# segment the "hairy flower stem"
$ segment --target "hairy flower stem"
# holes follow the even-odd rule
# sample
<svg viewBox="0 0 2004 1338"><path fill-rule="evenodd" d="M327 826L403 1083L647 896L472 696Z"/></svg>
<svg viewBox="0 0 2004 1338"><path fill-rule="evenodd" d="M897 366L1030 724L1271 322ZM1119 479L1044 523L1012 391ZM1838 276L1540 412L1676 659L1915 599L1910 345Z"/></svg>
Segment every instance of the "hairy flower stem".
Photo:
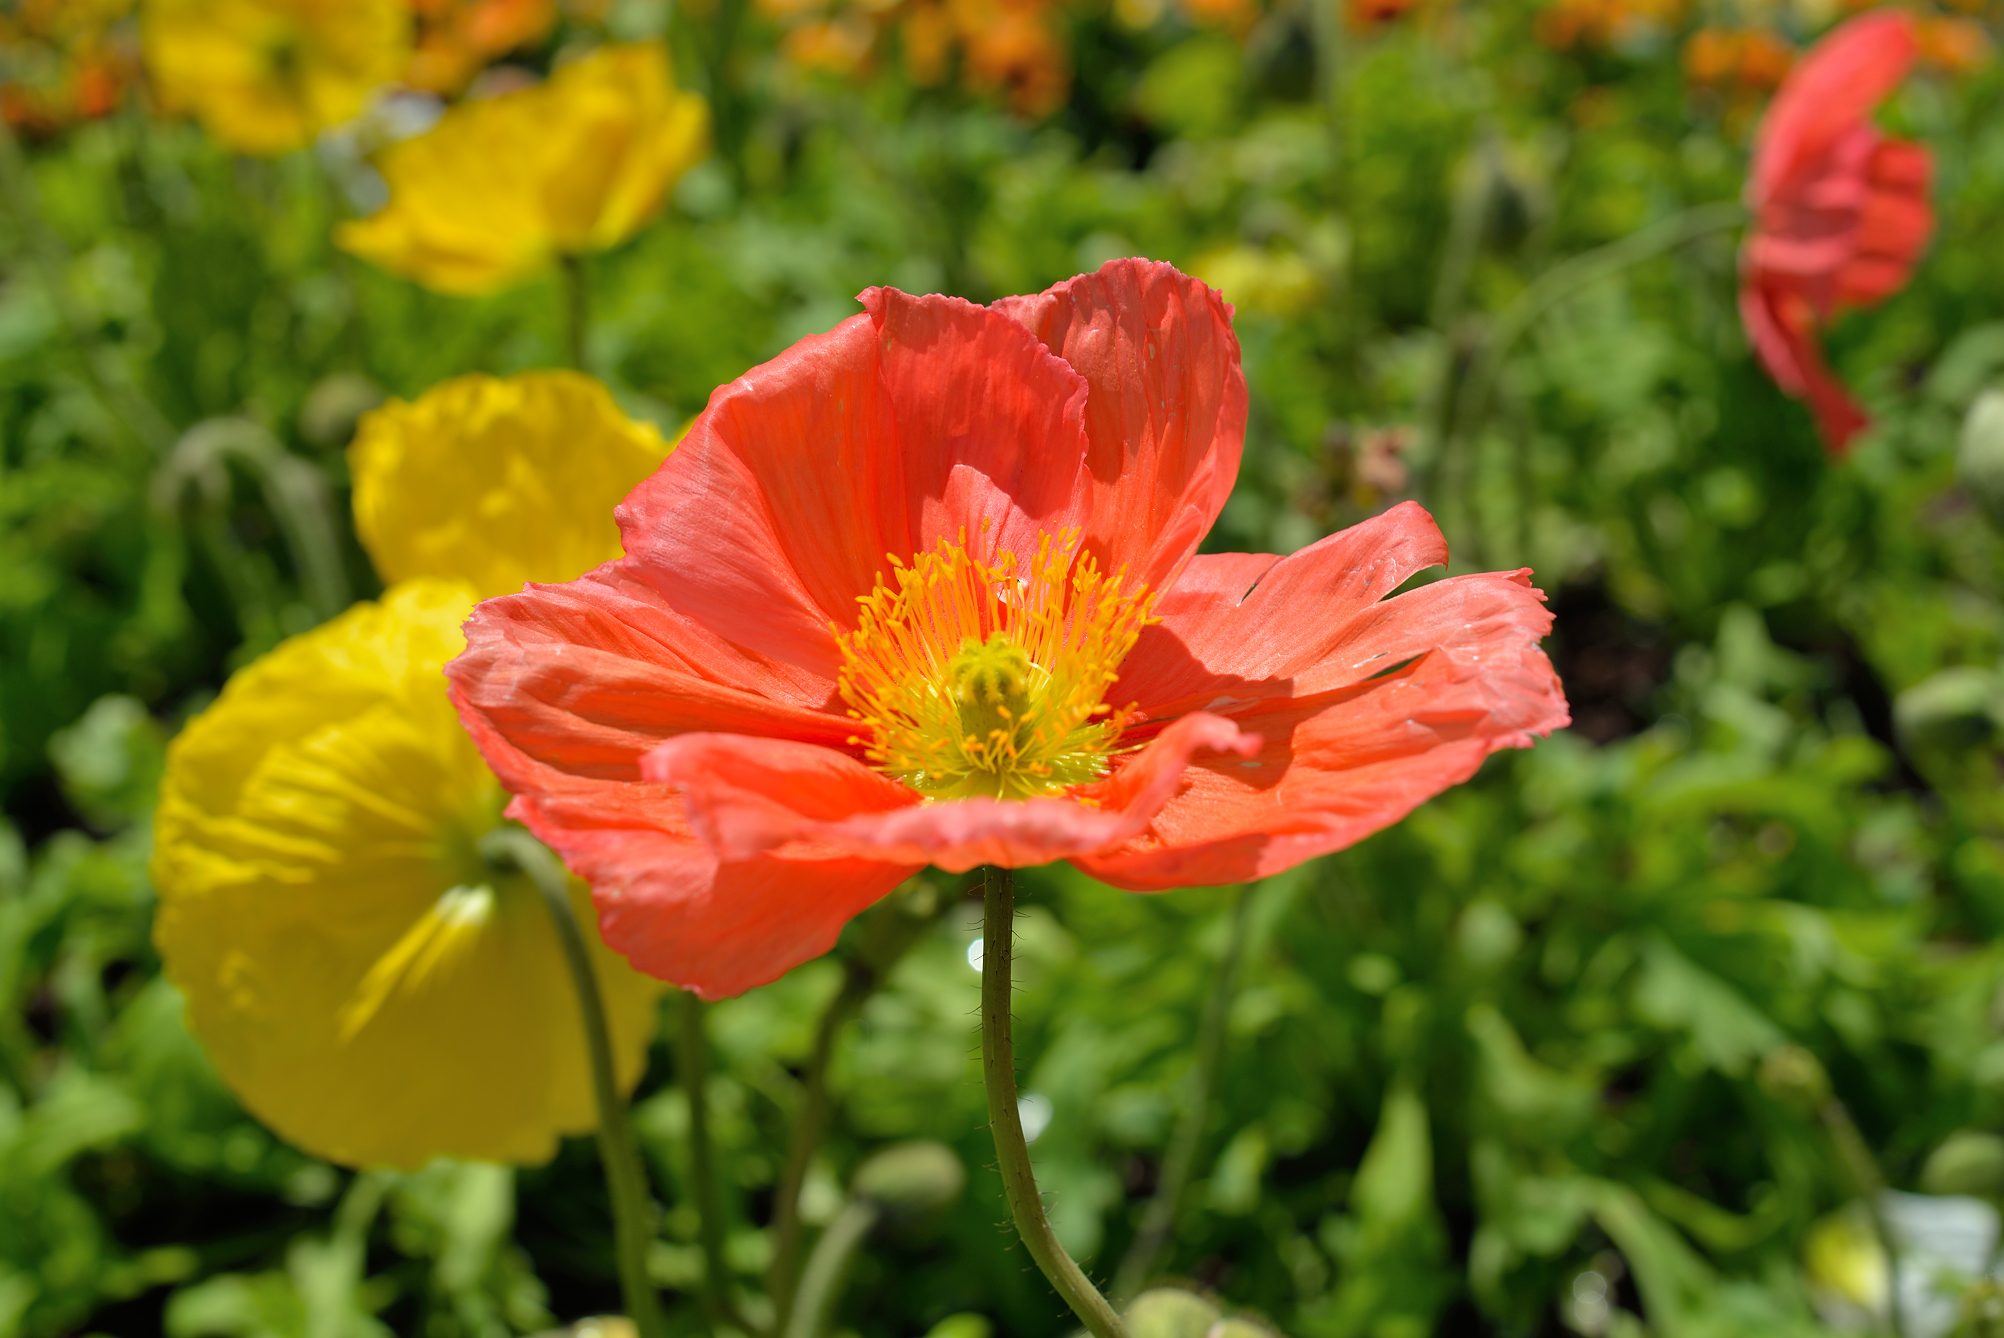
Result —
<svg viewBox="0 0 2004 1338"><path fill-rule="evenodd" d="M667 1338L668 1328L646 1271L646 1252L653 1234L654 1208L616 1077L608 1021L585 935L571 907L566 876L552 854L525 834L506 830L494 835L507 838L506 855L535 883L551 916L579 1002L599 1116L598 1145L614 1216L615 1256L626 1313L640 1338Z"/></svg>
<svg viewBox="0 0 2004 1338"><path fill-rule="evenodd" d="M1020 1118L1013 1051L1011 1010L1014 900L1013 871L991 866L985 870L981 1010L983 1068L990 1120L1006 1199L1019 1236L1049 1282L1096 1338L1126 1338L1126 1329L1114 1309L1062 1247L1049 1222L1035 1179Z"/></svg>
<svg viewBox="0 0 2004 1338"><path fill-rule="evenodd" d="M1164 1159L1156 1190L1145 1207L1135 1239L1116 1270L1111 1293L1124 1302L1133 1296L1150 1278L1174 1228L1176 1215L1200 1150L1218 1070L1223 1058L1226 1024L1248 933L1252 889L1246 888L1234 893L1227 938L1200 1026L1195 1063L1186 1104Z"/></svg>
<svg viewBox="0 0 2004 1338"><path fill-rule="evenodd" d="M688 1140L691 1186L698 1212L699 1243L704 1263L702 1291L705 1308L714 1320L748 1333L753 1328L738 1312L731 1294L729 1269L725 1254L725 1223L722 1197L709 1121L708 1084L709 1058L701 1001L694 995L683 991L672 1000L673 1041L678 1075L688 1105Z"/></svg>

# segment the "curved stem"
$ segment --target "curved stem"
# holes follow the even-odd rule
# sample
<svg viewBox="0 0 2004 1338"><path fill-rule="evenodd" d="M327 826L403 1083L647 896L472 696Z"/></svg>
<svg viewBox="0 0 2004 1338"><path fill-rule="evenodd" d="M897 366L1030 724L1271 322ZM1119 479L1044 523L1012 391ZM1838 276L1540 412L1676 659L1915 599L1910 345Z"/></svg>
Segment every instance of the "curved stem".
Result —
<svg viewBox="0 0 2004 1338"><path fill-rule="evenodd" d="M715 1320L749 1332L751 1327L737 1311L731 1294L729 1266L726 1259L723 1202L709 1120L708 1085L708 1047L703 1018L703 1004L694 994L682 992L672 1002L677 1071L688 1105L688 1136L691 1186L698 1212L699 1243L704 1261L702 1290L705 1308Z"/></svg>
<svg viewBox="0 0 2004 1338"><path fill-rule="evenodd" d="M567 877L553 855L523 832L503 830L490 837L535 884L552 919L579 1002L599 1116L598 1147L613 1209L616 1259L625 1310L640 1338L667 1338L666 1323L646 1270L646 1251L652 1237L654 1209L616 1075L607 1017L585 934L572 908Z"/></svg>
<svg viewBox="0 0 2004 1338"><path fill-rule="evenodd" d="M1882 1200L1888 1189L1877 1160L1845 1105L1834 1095L1824 1102L1819 1113L1841 1163L1866 1209L1868 1220L1885 1259L1889 1282L1887 1319L1891 1338L1904 1338L1906 1331L1900 1287L1901 1244L1886 1215Z"/></svg>
<svg viewBox="0 0 2004 1338"><path fill-rule="evenodd" d="M801 1276L799 1290L800 1304L783 1327L775 1325L775 1330L786 1338L811 1338L825 1329L826 1319L838 1299L851 1261L877 1220L877 1211L869 1205L852 1199L846 1203L820 1236Z"/></svg>
<svg viewBox="0 0 2004 1338"><path fill-rule="evenodd" d="M990 867L985 870L981 1010L983 1068L990 1120L1006 1199L1019 1236L1049 1282L1096 1338L1128 1338L1118 1314L1061 1246L1049 1222L1035 1179L1020 1118L1013 1052L1011 1011L1014 894L1012 870Z"/></svg>
<svg viewBox="0 0 2004 1338"><path fill-rule="evenodd" d="M787 1332L798 1285L804 1282L799 1272L802 1231L799 1202L810 1163L826 1122L830 1104L828 1077L835 1044L841 1029L876 985L876 974L852 962L838 991L820 1015L802 1079L802 1096L776 1192L773 1227L774 1247L767 1285L774 1307L773 1331Z"/></svg>
<svg viewBox="0 0 2004 1338"><path fill-rule="evenodd" d="M1161 1175L1154 1194L1147 1203L1134 1241L1116 1271L1111 1293L1124 1301L1132 1296L1148 1281L1173 1230L1177 1212L1201 1146L1219 1066L1222 1061L1227 1020L1250 923L1251 888L1235 893L1227 939L1200 1027L1195 1063L1188 1099L1163 1162Z"/></svg>

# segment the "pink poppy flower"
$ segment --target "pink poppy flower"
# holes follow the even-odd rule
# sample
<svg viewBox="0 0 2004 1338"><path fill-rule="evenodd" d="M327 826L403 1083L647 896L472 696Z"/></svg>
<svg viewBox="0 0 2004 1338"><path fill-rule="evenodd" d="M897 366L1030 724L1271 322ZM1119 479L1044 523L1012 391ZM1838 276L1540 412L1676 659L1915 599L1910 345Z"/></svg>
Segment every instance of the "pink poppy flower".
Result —
<svg viewBox="0 0 2004 1338"><path fill-rule="evenodd" d="M1216 293L1166 265L1123 259L1045 292L992 305L873 288L861 313L720 388L674 455L617 510L625 556L581 578L481 604L449 678L464 723L515 799L510 810L593 886L605 940L645 970L714 998L756 986L829 949L846 922L919 869L1070 862L1103 881L1138 891L1256 879L1360 840L1475 772L1484 757L1567 723L1562 688L1539 644L1552 622L1527 572L1470 574L1393 594L1448 554L1428 514L1410 502L1292 555L1195 553L1236 479L1248 402L1228 307Z"/></svg>

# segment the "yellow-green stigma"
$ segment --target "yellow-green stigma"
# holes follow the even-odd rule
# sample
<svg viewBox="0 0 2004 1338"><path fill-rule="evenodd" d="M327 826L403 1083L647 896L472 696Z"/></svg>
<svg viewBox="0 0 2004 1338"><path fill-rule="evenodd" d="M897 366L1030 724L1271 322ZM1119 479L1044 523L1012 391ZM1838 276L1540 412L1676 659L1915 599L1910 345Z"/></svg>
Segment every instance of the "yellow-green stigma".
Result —
<svg viewBox="0 0 2004 1338"><path fill-rule="evenodd" d="M1133 710L1114 710L1102 700L1149 616L1145 590L1123 591L1124 573L1103 574L1090 554L1080 554L1076 533L1042 537L1026 568L1006 550L985 561L970 554L964 535L904 564L894 559L861 605L855 629L837 636L843 660L840 693L865 731L854 739L874 766L931 798L993 797L1011 800L1056 793L1105 777Z"/></svg>

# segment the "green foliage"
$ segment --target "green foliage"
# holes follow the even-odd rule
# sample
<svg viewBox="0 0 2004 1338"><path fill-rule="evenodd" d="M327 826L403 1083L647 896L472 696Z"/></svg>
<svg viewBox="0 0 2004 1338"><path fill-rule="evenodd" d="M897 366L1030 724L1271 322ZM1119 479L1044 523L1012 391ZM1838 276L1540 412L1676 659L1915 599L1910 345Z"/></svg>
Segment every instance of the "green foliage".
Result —
<svg viewBox="0 0 2004 1338"><path fill-rule="evenodd" d="M1443 517L1461 570L1532 565L1559 618L1553 647L1578 723L1356 848L1260 885L1196 1167L1158 1271L1201 1286L1210 1332L1410 1338L1429 1333L1819 1336L1805 1246L1817 1221L1870 1193L1832 1129L1841 1110L1890 1186L1998 1198L2004 1106L2004 325L1995 225L2004 214L2004 131L1995 69L1915 91L1901 113L1939 156L1939 236L1909 289L1835 331L1831 355L1880 417L1853 460L1827 461L1803 412L1765 381L1736 330L1732 237L1720 232L1563 294L1502 351L1483 412L1452 421L1474 360L1551 265L1742 189L1743 119L1689 92L1665 51L1559 57L1531 41L1528 4L1489 4L1452 31L1403 26L1316 53L1308 7L1278 6L1244 44L1180 21L1108 35L1065 110L1043 125L887 74L860 90L791 77L757 21L705 76L734 127L661 224L594 266L593 360L634 411L678 427L720 382L853 311L849 295L876 282L985 297L1039 288L1118 253L1143 252L1210 274L1235 298L1254 404L1244 472L1213 546L1286 552L1411 491ZM542 1168L350 1175L289 1150L236 1104L190 1037L149 941L148 810L166 739L239 665L372 587L345 517L345 438L363 407L460 372L553 363L561 332L551 283L475 301L432 296L338 255L326 240L359 170L338 145L271 164L232 160L187 127L132 119L83 127L0 166L0 1336L171 1334L172 1338L491 1338L616 1310L604 1193L587 1139ZM975 1058L977 896L938 876L852 930L837 955L859 960L894 916L925 926L834 1051L832 1125L806 1179L810 1231L856 1197L924 1203L853 1259L838 1331L959 1338L1067 1333L1055 1300L1006 1234ZM1061 868L1024 877L1017 1030L1024 1091L1049 1113L1032 1149L1060 1236L1103 1279L1127 1250L1189 1092L1194 1038L1229 937L1221 894L1127 897ZM771 1254L771 1204L816 1022L844 969L828 960L711 1011L713 1111L735 1283L753 1293ZM691 1333L702 1264L686 1146L690 1108L658 1048L635 1115L667 1212L650 1265ZM1363 476L1358 442L1416 436L1405 486ZM1962 1298L1969 1333L1994 1332L1995 1289Z"/></svg>

